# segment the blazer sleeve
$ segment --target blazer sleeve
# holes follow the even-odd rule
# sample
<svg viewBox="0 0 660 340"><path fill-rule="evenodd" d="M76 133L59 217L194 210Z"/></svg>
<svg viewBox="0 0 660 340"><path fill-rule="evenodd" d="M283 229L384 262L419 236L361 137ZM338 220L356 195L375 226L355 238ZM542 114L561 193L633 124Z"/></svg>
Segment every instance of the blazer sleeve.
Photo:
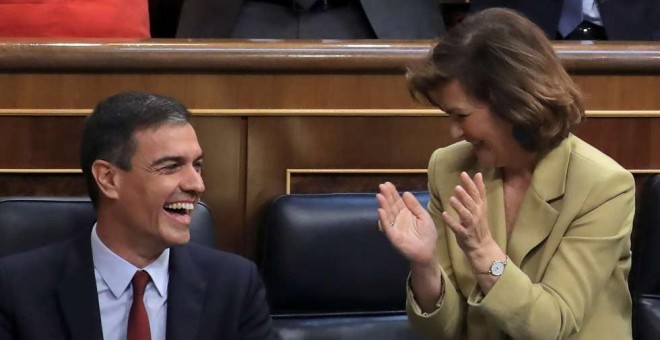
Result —
<svg viewBox="0 0 660 340"><path fill-rule="evenodd" d="M253 263L250 263L249 277L248 282L249 288L246 293L245 302L242 307L239 328L240 339L249 340L278 339L273 329L264 286L257 269Z"/></svg>
<svg viewBox="0 0 660 340"><path fill-rule="evenodd" d="M443 177L443 174L438 173L437 164L441 164L440 156L443 149L438 149L433 154L429 163L428 171L430 199L428 209L432 217L438 233L437 246L437 260L444 284L444 296L437 309L431 313L423 313L415 300L409 285L407 287L407 312L411 324L423 334L430 337L442 339L452 339L460 336L464 325L466 299L456 288L456 278L450 260L448 249L449 239L446 234L450 232L445 225L440 215L444 210L441 203L436 180Z"/></svg>
<svg viewBox="0 0 660 340"><path fill-rule="evenodd" d="M497 322L499 328L515 339L564 339L578 332L594 306L594 299L613 282L623 285L629 264L630 250L630 240L634 211L635 188L633 178L627 171L619 170L605 174L606 178L592 184L577 214L569 225L556 251L549 262L541 282L533 283L525 273L513 263L508 264L505 271L485 297L477 288L468 298L468 303ZM608 298L613 303L624 301L630 296L612 296ZM618 289L622 294L627 294L627 289ZM622 306L622 313L626 312Z"/></svg>

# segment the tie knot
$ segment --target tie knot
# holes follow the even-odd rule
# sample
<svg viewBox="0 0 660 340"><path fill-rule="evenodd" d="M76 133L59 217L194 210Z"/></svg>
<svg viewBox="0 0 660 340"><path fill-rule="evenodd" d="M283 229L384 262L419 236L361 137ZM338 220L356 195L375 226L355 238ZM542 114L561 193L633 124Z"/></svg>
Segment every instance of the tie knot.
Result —
<svg viewBox="0 0 660 340"><path fill-rule="evenodd" d="M150 280L150 276L147 272L143 270L138 270L135 274L132 280L133 291L134 295L141 296L143 296L146 288L146 286Z"/></svg>

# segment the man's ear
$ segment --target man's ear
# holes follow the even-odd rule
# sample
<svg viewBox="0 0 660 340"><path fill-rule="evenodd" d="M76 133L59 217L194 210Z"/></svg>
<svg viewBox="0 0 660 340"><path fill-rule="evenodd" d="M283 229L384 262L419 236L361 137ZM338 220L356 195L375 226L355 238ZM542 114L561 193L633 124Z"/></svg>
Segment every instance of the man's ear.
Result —
<svg viewBox="0 0 660 340"><path fill-rule="evenodd" d="M98 187L101 194L111 199L118 199L118 185L119 183L117 170L114 165L107 161L103 160L95 160L91 167L91 172L94 177Z"/></svg>

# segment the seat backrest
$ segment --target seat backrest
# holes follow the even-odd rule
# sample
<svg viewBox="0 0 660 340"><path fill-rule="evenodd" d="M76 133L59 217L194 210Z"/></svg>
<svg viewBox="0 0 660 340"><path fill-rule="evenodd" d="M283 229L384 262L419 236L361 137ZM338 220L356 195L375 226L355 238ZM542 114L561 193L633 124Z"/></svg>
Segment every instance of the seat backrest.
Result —
<svg viewBox="0 0 660 340"><path fill-rule="evenodd" d="M277 329L284 338L297 339L413 339L417 337L409 328L405 314L405 283L409 270L409 264L391 245L385 236L377 228L377 205L374 194L361 194L306 194L282 196L273 201L266 218L262 259L263 275ZM414 193L424 206L428 205L428 192Z"/></svg>
<svg viewBox="0 0 660 340"><path fill-rule="evenodd" d="M5 197L0 199L0 257L36 248L68 239L80 232L91 229L96 220L96 212L89 198L77 197ZM208 206L200 202L194 211L191 226L191 241L211 247L215 247L215 231Z"/></svg>
<svg viewBox="0 0 660 340"><path fill-rule="evenodd" d="M649 178L641 197L640 205L637 212L632 241L632 267L629 277L629 281L633 302L633 339L642 340L660 339L660 265L657 265L660 261L660 174Z"/></svg>

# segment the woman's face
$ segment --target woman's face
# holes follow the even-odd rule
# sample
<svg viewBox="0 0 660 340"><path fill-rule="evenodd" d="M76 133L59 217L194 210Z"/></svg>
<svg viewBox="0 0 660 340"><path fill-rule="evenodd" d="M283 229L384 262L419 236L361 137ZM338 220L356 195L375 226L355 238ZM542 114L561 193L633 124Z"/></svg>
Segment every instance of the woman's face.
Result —
<svg viewBox="0 0 660 340"><path fill-rule="evenodd" d="M464 90L458 80L453 80L438 88L435 92L429 94L431 98L450 118L450 131L453 138L470 142L473 146L480 163L487 166L500 167L508 167L517 165L525 152L520 145L513 137L511 124L491 113L489 107L485 104L469 97Z"/></svg>

